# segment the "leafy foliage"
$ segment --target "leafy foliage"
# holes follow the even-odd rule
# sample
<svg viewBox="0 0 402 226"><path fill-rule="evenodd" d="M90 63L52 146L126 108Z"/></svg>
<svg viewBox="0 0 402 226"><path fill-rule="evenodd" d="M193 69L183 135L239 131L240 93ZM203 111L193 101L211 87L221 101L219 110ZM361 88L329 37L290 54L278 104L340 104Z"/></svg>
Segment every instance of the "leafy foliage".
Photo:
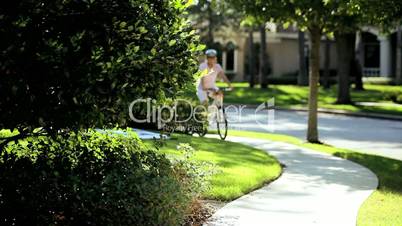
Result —
<svg viewBox="0 0 402 226"><path fill-rule="evenodd" d="M165 156L145 149L140 140L133 134L128 131L126 136L121 135L89 131L89 132L72 133L66 137L58 136L54 138L45 137L33 138L28 138L16 144L8 145L0 160L0 221L6 225L141 225L180 225L187 213L189 207L197 189L193 188L192 175L189 175L181 165L171 163Z"/></svg>
<svg viewBox="0 0 402 226"><path fill-rule="evenodd" d="M166 132L170 133L175 132L182 132L190 134L202 132L208 128L208 120L205 106L199 104L199 100L190 100L186 95L185 99L176 99L174 100L168 99L161 105L151 102L149 103L151 111L154 109L154 114L150 117L147 106L147 103L141 103L136 106L136 119L144 120L141 122L136 122L130 123L131 126L156 130L161 129ZM183 91L186 93L194 93L194 89L188 89ZM183 92L181 95L183 98Z"/></svg>
<svg viewBox="0 0 402 226"><path fill-rule="evenodd" d="M216 165L210 162L204 161L200 162L195 160L196 150L188 143L179 143L176 148L180 155L178 156L171 157L173 162L175 166L182 170L183 170L183 178L188 178L188 182L191 186L192 191L188 191L196 193L193 195L198 195L209 190L210 188L210 180L213 175L219 173Z"/></svg>
<svg viewBox="0 0 402 226"><path fill-rule="evenodd" d="M319 74L320 62L320 49L321 37L323 33L329 33L334 32L341 33L345 33L353 31L357 28L362 17L362 9L356 0L292 0L270 1L259 0L255 1L247 0L231 0L232 3L240 10L254 18L261 18L266 19L263 21L273 20L276 22L281 22L286 24L295 23L301 29L309 31L310 39L309 38L311 48L310 55L309 96L308 106L309 112L308 121L307 138L308 142L319 143L318 134L317 107ZM349 88L347 83L346 87Z"/></svg>
<svg viewBox="0 0 402 226"><path fill-rule="evenodd" d="M144 0L140 1L122 0L42 0L38 1L26 0L17 1L7 0L0 2L0 128L15 129L30 129L41 127L50 132L56 132L61 128L82 128L120 125L124 126L128 117L128 103L139 97L151 97L159 100L168 97L175 97L176 92L193 81L193 71L197 68L195 54L201 49L188 21L182 15L186 7L180 0L166 1Z"/></svg>
<svg viewBox="0 0 402 226"><path fill-rule="evenodd" d="M336 30L342 30L355 28L358 21L359 17L363 12L357 1L351 0L327 0L313 1L307 0L295 1L291 0L281 1L266 1L260 0L256 1L244 0L231 0L237 8L245 12L250 16L267 20L271 19L277 22L281 22L285 24L285 27L291 23L296 23L300 29L309 29L313 26L318 26L324 31L329 32L333 32Z"/></svg>
<svg viewBox="0 0 402 226"><path fill-rule="evenodd" d="M395 28L395 26L402 25L402 1L398 0L384 0L380 1L372 0L354 0L360 4L362 9L364 9L365 14L364 15L365 20L367 20L369 24L376 25L381 25L384 31L388 31Z"/></svg>
<svg viewBox="0 0 402 226"><path fill-rule="evenodd" d="M200 31L202 41L208 45L208 48L214 48L214 40L213 33L225 26L229 26L232 28L236 28L238 27L240 15L235 8L232 7L228 2L220 0L199 0L194 4L189 7L189 19L194 22L194 26Z"/></svg>

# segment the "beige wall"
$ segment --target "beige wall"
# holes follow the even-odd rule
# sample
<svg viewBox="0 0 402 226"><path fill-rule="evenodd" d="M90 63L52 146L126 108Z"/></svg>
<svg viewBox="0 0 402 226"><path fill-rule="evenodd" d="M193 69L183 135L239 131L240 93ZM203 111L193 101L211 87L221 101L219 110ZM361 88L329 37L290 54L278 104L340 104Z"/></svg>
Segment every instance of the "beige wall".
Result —
<svg viewBox="0 0 402 226"><path fill-rule="evenodd" d="M233 80L236 81L243 81L244 75L244 64L246 59L245 58L245 49L244 49L246 45L245 44L245 39L240 39L242 40L239 40L237 51L237 58L236 71L236 75Z"/></svg>
<svg viewBox="0 0 402 226"><path fill-rule="evenodd" d="M269 60L271 64L272 70L272 76L280 76L287 73L292 73L298 70L299 65L298 58L299 58L298 51L298 45L297 40L282 39L279 43L268 43L267 45Z"/></svg>
<svg viewBox="0 0 402 226"><path fill-rule="evenodd" d="M280 37L280 34L276 33L267 32L267 50L269 59L272 69L272 75L278 77L288 73L293 73L298 71L299 65L298 42L297 35L284 37ZM237 46L236 53L236 75L233 81L244 81L244 64L246 63L245 54L247 47L248 49L247 38L247 34L243 33L226 32L226 33L216 34L216 40L223 44L225 44L232 40ZM334 42L332 42L330 52L331 55L330 66L331 70L336 68L336 46ZM320 50L321 58L320 67L324 68L324 42L322 42ZM260 40L259 34L257 31L254 35L254 42L259 42Z"/></svg>
<svg viewBox="0 0 402 226"><path fill-rule="evenodd" d="M299 66L298 39L281 39L280 43L271 43L273 44L268 43L268 54L270 58L271 64L273 68L273 76L281 76L285 74L295 72L299 70ZM330 48L330 69L336 69L337 64L336 57L336 44L332 41ZM320 68L322 69L324 68L325 44L323 41L320 47Z"/></svg>

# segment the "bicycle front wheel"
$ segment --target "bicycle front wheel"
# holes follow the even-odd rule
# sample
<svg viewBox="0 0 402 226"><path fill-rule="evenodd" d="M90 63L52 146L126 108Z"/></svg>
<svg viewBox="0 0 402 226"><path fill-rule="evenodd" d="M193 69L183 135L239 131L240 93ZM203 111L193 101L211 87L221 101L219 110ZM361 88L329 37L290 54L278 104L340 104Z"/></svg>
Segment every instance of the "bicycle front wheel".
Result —
<svg viewBox="0 0 402 226"><path fill-rule="evenodd" d="M204 137L208 131L207 132L207 128L203 128L202 130L198 132L199 137Z"/></svg>
<svg viewBox="0 0 402 226"><path fill-rule="evenodd" d="M228 125L226 116L225 111L223 107L221 107L218 111L216 119L217 125L217 130L219 135L222 140L226 140L225 139L227 135Z"/></svg>

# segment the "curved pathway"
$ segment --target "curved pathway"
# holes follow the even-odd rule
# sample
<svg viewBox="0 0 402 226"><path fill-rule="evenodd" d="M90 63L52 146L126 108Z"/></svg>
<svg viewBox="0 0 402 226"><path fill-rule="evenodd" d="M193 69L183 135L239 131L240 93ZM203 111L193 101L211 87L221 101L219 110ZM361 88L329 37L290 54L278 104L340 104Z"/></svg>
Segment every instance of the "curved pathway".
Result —
<svg viewBox="0 0 402 226"><path fill-rule="evenodd" d="M287 225L291 226L318 225L336 225L349 226L356 225L356 220L359 207L378 185L377 177L371 171L353 162L288 144L257 139L234 137L228 137L227 140L250 145L265 150L275 157L286 166L281 177L275 181L264 187L229 203L217 211L206 225L217 226L243 225L248 226L272 225L277 226Z"/></svg>

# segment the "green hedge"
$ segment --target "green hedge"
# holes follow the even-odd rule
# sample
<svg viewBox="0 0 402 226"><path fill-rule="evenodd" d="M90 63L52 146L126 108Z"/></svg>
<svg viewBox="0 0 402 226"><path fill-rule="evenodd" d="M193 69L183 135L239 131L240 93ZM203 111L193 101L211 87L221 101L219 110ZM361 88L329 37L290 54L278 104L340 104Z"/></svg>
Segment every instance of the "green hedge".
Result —
<svg viewBox="0 0 402 226"><path fill-rule="evenodd" d="M174 100L170 99L166 99L163 103L157 104L152 104L150 109L155 109L157 113L152 116L149 121L140 123L141 122L132 122L129 126L136 128L144 128L154 130L160 130L164 131L168 133L175 132L184 132L189 134L196 133L200 133L207 130L208 125L208 121L206 112L206 108L200 104L198 100L184 99L178 99ZM147 108L146 103L141 103L140 107L141 111L136 112L136 116L139 119L147 119ZM193 93L193 90L186 90L187 93ZM163 109L163 107L167 107L165 109L160 111L160 115L158 109ZM172 109L175 112L170 112L168 108ZM158 126L158 121L162 122L160 126Z"/></svg>
<svg viewBox="0 0 402 226"><path fill-rule="evenodd" d="M136 135L128 131L126 135L120 135L87 131L52 138L44 137L28 138L16 144L7 145L6 151L2 153L0 160L0 221L2 225L180 225L184 220L193 198L191 178L177 165L173 165L165 156L146 149Z"/></svg>
<svg viewBox="0 0 402 226"><path fill-rule="evenodd" d="M185 17L187 1L175 0L164 1L146 0L137 1L129 0L5 0L0 3L0 128L30 132L35 128L41 127L48 133L56 133L61 129L73 129L103 127L126 126L129 119L127 109L131 102L139 98L151 98L162 101L165 97L174 98L178 92L194 82L194 75L198 67L196 58L203 48L199 43L197 34Z"/></svg>

